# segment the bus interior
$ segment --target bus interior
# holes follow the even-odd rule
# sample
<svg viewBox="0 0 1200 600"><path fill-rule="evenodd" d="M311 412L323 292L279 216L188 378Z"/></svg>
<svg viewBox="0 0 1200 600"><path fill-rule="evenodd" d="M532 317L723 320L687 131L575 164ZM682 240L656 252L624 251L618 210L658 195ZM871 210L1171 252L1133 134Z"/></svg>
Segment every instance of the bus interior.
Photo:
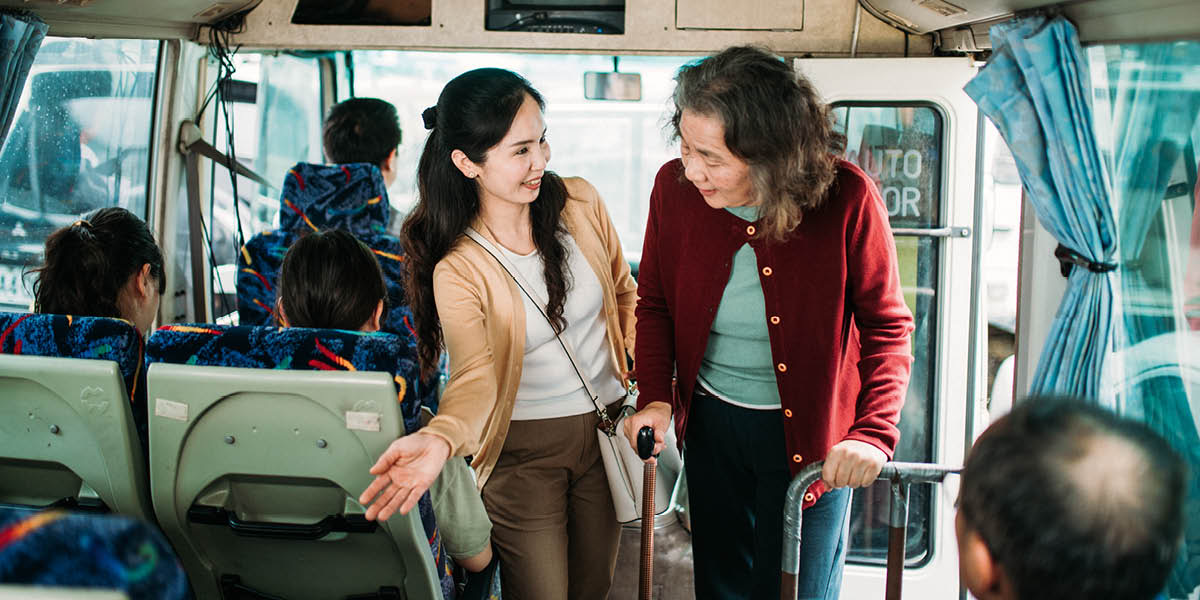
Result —
<svg viewBox="0 0 1200 600"><path fill-rule="evenodd" d="M156 324L238 325L237 284L245 241L279 226L281 181L297 162L323 163L321 122L331 106L350 97L378 97L397 106L403 134L397 157L400 174L388 189L393 235L416 200L415 166L426 136L421 114L452 76L483 65L521 72L544 94L554 172L585 177L599 190L636 274L655 172L680 151L666 133L673 78L678 67L734 44L767 47L812 81L830 104L846 141L845 158L861 167L879 186L895 236L906 300L915 317L912 375L901 420L896 461L961 465L976 435L1050 372L1082 369L1067 355L1051 360L1042 356L1069 283L1055 257L1056 240L1029 197L1021 160L964 88L994 57L990 28L1030 15L1067 18L1078 31L1096 114L1075 126L1094 129L1113 178L1120 264L1137 266L1119 280L1113 302L1119 312L1096 396L1181 434L1173 441L1200 469L1200 310L1198 146L1200 137L1200 11L1195 0L625 0L162 0L0 0L0 9L34 13L50 27L31 64L0 152L0 312L29 313L33 298L30 269L40 262L46 236L97 207L121 206L144 218L164 252L166 287ZM955 477L940 484L915 484L909 498L903 579L906 598L962 598L954 537ZM888 484L855 492L842 598L882 597L888 540ZM678 489L661 524L658 598L691 598L685 489ZM141 499L114 510L159 522L180 555L180 507L161 500L156 487L185 461L159 461L154 440ZM1200 599L1200 522L1192 522L1166 597ZM29 460L0 456L0 502L32 497ZM625 530L612 598L634 597L637 532ZM197 598L224 598L211 562L183 557ZM210 385L176 365L151 371L151 405L158 390ZM313 483L298 504L342 505L338 482ZM394 397L389 378L356 381L365 397ZM314 378L267 382L300 394L331 387ZM270 569L298 568L264 556L265 545L244 555ZM328 568L353 571L363 566L350 558L334 560ZM1200 515L1200 492L1192 482L1188 514ZM360 490L347 491L345 513L363 510L353 502ZM17 375L0 362L0 390ZM193 489L219 505L211 485ZM243 514L213 518L265 518L242 506ZM16 424L5 422L0 431L16 440ZM287 496L263 482L263 497ZM153 377L178 377L156 388Z"/></svg>

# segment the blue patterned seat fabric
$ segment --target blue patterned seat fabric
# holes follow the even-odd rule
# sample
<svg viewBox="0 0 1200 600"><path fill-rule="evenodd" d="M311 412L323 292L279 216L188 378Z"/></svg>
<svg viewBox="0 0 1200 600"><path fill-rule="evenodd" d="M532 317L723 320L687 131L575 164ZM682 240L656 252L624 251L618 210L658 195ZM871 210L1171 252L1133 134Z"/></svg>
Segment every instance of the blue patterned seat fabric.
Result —
<svg viewBox="0 0 1200 600"><path fill-rule="evenodd" d="M191 365L273 369L383 371L392 375L397 388L406 431L413 432L420 427L421 399L411 382L415 382L418 370L408 345L397 336L389 333L360 333L340 330L257 326L227 326L203 324L178 324L161 327L150 336L146 346L147 363L160 362ZM454 596L451 562L444 552L434 516L430 497L427 492L418 502L422 523L431 546L446 599Z"/></svg>
<svg viewBox="0 0 1200 600"><path fill-rule="evenodd" d="M411 310L405 302L404 281L404 252L399 239L386 233L391 214L386 187L378 167L368 163L329 165L299 163L289 170L284 180L279 212L280 229L254 235L243 248L237 283L239 323L243 325L273 325L278 273L287 250L294 241L308 232L326 229L340 229L352 233L373 250L384 274L388 292L388 309L382 323L382 330L400 336L415 354L416 338ZM436 381L431 379L420 386L423 405L437 411Z"/></svg>
<svg viewBox="0 0 1200 600"><path fill-rule="evenodd" d="M143 365L143 339L134 326L125 320L101 317L78 317L66 315L0 312L0 353L52 357L110 360L117 363L131 402L131 412L145 457L148 451L146 381Z"/></svg>
<svg viewBox="0 0 1200 600"><path fill-rule="evenodd" d="M79 514L56 511L36 512L0 507L0 582L16 584L114 589L122 591L132 600L169 600L191 598L191 593L187 578L177 558L160 533L152 525L123 516Z"/></svg>

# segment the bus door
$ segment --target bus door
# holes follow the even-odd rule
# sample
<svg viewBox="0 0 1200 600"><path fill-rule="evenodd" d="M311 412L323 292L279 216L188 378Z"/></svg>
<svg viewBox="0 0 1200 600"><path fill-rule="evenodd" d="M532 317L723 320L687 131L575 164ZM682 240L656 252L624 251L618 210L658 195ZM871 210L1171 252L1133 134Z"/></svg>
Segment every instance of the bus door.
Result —
<svg viewBox="0 0 1200 600"><path fill-rule="evenodd" d="M894 460L961 465L976 413L975 402L982 403L985 380L981 366L982 328L978 312L976 188L977 109L961 89L977 70L970 59L964 58L804 59L795 61L795 69L809 77L834 108L837 126L846 139L845 158L861 167L876 182L888 211L897 249L906 302L914 314L916 327L911 341L914 360L910 385L900 421L901 436ZM953 523L957 480L952 477L944 486L914 485L910 495L904 595L916 598L957 598L959 583ZM848 598L883 598L887 545L888 485L879 484L855 493L851 513L850 548L841 595Z"/></svg>

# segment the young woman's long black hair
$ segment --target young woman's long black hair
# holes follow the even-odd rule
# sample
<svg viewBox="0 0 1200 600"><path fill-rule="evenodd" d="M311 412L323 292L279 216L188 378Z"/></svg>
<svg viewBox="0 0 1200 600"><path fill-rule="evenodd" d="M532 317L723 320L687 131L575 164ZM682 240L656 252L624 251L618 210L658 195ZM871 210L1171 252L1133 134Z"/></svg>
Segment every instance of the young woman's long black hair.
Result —
<svg viewBox="0 0 1200 600"><path fill-rule="evenodd" d="M149 263L151 276L157 284L160 296L165 290L162 254L146 224L137 216L122 208L110 207L92 212L73 224L55 231L46 239L44 263L31 271L37 275L33 287L35 312L44 313L123 318L120 307L120 293L132 276Z"/></svg>
<svg viewBox="0 0 1200 600"><path fill-rule="evenodd" d="M418 203L403 224L401 235L405 245L407 273L407 299L414 316L422 375L429 376L436 367L443 344L443 336L433 294L433 270L475 218L480 210L479 190L475 181L464 176L451 161L452 150L461 150L473 163L484 164L488 150L498 144L507 133L517 113L528 96L544 108L542 96L521 75L502 69L484 68L466 72L451 80L441 92L436 106L426 110L424 116L426 127L431 129L418 165ZM559 177L548 171L543 176L538 198L531 205L533 241L543 261L549 303L547 311L556 330L564 329L563 305L569 283L565 272L566 248L560 236L566 231L560 219L567 195L565 186Z"/></svg>

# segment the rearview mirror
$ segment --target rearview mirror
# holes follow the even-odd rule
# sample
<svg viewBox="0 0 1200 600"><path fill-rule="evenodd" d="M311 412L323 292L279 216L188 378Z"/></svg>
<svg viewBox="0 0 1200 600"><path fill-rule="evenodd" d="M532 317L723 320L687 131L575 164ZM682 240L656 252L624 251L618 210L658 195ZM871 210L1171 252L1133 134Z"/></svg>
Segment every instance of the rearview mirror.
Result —
<svg viewBox="0 0 1200 600"><path fill-rule="evenodd" d="M641 101L641 77L639 73L606 72L584 72L584 94L586 99L595 100Z"/></svg>

